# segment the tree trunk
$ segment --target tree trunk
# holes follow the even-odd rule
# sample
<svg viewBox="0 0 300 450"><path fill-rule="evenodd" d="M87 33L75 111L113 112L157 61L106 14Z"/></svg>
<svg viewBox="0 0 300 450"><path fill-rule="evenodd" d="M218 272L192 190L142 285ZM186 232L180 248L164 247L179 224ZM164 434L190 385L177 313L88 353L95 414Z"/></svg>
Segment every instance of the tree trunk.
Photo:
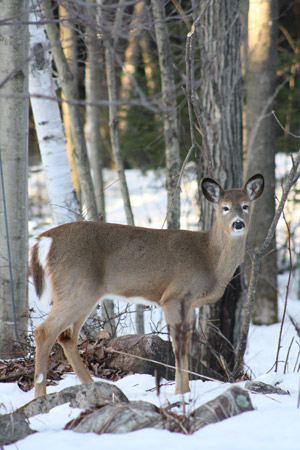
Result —
<svg viewBox="0 0 300 450"><path fill-rule="evenodd" d="M104 68L104 50L102 41L97 36L98 30L93 26L87 27L86 36L87 54L86 77L85 81L87 105L86 106L86 121L85 128L87 139L88 152L96 197L96 201L98 212L101 216L102 220L105 220L105 202L103 172L103 148L100 130L101 107L93 103L99 101L103 98L103 89L102 91ZM88 5L95 7L89 9L89 13L92 14L91 23L96 23L95 19L97 11L97 5L95 0L87 0Z"/></svg>
<svg viewBox="0 0 300 450"><path fill-rule="evenodd" d="M51 48L58 73L59 78L63 92L68 103L68 108L71 122L72 136L74 144L74 156L79 176L83 201L84 206L86 209L87 217L91 220L98 220L97 208L95 198L94 189L91 176L84 133L82 120L79 107L76 103L77 97L76 89L73 81L73 77L65 57L60 41L59 30L55 22L51 2L46 1L41 3L41 9L48 37L51 44Z"/></svg>
<svg viewBox="0 0 300 450"><path fill-rule="evenodd" d="M77 80L77 64L78 58L75 37L76 39L74 26L70 22L70 15L63 3L59 3L59 7L60 29L60 33L62 48L71 71L74 77L74 81L75 85L78 85ZM80 201L81 196L80 193L80 181L73 153L74 151L74 146L72 137L71 122L67 103L63 102L61 106L64 126L65 130L66 146L69 163L74 187L76 191L77 197ZM65 99L63 92L61 97Z"/></svg>
<svg viewBox="0 0 300 450"><path fill-rule="evenodd" d="M145 74L147 81L148 94L153 95L155 91L155 80L153 75L155 64L155 63L151 58L151 51L149 39L149 35L145 31L141 34L139 43L143 60Z"/></svg>
<svg viewBox="0 0 300 450"><path fill-rule="evenodd" d="M129 36L126 50L124 56L124 63L122 69L120 92L120 99L128 102L132 88L131 80L137 68L139 57L139 40L142 30L141 17L145 9L145 1L140 1L135 4L130 25ZM129 107L128 105L124 105L119 113L120 119L120 128L123 132L127 130L128 126L127 118Z"/></svg>
<svg viewBox="0 0 300 450"><path fill-rule="evenodd" d="M204 131L207 139L213 162L214 176L225 188L240 187L243 181L242 156L242 85L240 47L240 27L239 4L237 0L222 1L212 0L201 14L201 19L197 27L199 41L201 66L202 70L201 77L200 101ZM220 353L225 361L225 365L231 367L234 362L234 348L236 331L239 324L236 320L236 312L242 300L243 282L238 272L228 286L221 300L213 305L207 305L200 309L200 325L205 337L201 342L197 357L209 367L214 370L224 372L224 363L220 358ZM200 192L201 217L200 225L203 230L209 229L213 221L213 209ZM204 157L200 158L199 177L207 176L208 164Z"/></svg>
<svg viewBox="0 0 300 450"><path fill-rule="evenodd" d="M0 104L0 156L2 164L0 168L0 206L0 358L9 358L24 355L27 350L16 349L15 345L18 341L24 343L27 332L27 260L28 256L27 211L28 147L28 62L27 64L29 38L27 21L28 1L8 0L1 2L0 18L1 22L7 20L9 24L1 26L0 53Z"/></svg>
<svg viewBox="0 0 300 450"><path fill-rule="evenodd" d="M36 15L31 12L30 19L31 23L29 27L30 35L30 49L32 56L30 62L29 85L29 92L31 96L31 103L43 166L45 171L54 224L57 225L72 221L77 221L80 217L80 208L74 191L66 149L64 131L59 106L56 100L56 96L52 74L52 60L50 52L48 51L49 43L44 32L44 27L40 25L35 25ZM51 100L42 98L44 95L48 96Z"/></svg>
<svg viewBox="0 0 300 450"><path fill-rule="evenodd" d="M117 109L115 102L117 101L117 92L115 70L114 63L113 50L108 43L104 54L105 55L107 72L108 94L110 103L109 106L109 121L110 133L112 149L119 179L125 212L128 225L134 225L134 221L127 184L126 182L124 166L120 146L118 126ZM144 324L143 315L144 309L143 305L136 305L136 331L139 335L144 333Z"/></svg>
<svg viewBox="0 0 300 450"><path fill-rule="evenodd" d="M262 173L265 179L265 190L259 204L254 206L252 218L253 227L251 227L248 239L252 247L258 247L263 241L274 216L275 212L275 139L274 120L271 113L274 102L272 98L275 88L277 60L277 25L278 13L277 0L260 0L254 1L250 0L248 21L249 37L249 46L247 80L246 86L247 94L247 157L246 172L248 177L258 172ZM277 270L276 241L274 237L267 255L263 258L256 295L256 299L253 316L253 322L260 324L270 324L277 321Z"/></svg>
<svg viewBox="0 0 300 450"><path fill-rule="evenodd" d="M134 225L134 219L131 207L130 198L125 175L125 171L123 159L120 146L118 113L116 103L118 98L117 91L117 86L115 68L115 60L114 56L117 45L119 35L118 34L121 26L124 9L121 7L117 10L114 27L114 40L108 36L104 36L106 72L108 92L109 106L109 121L110 137L114 161L115 163L119 179L121 192L125 211L126 218L128 225ZM136 323L137 333L142 334L144 333L144 322L143 313L144 309L143 305L137 305L136 310ZM124 3L124 0L119 0L119 7ZM102 22L102 28L105 29L103 25L103 19L101 14Z"/></svg>
<svg viewBox="0 0 300 450"><path fill-rule="evenodd" d="M167 176L167 191L168 195L167 218L168 228L175 229L180 229L180 190L177 185L180 171L179 132L179 128L177 116L176 94L174 77L173 62L164 8L163 2L159 0L151 0L152 7L156 40L158 51L161 80L163 111L163 118L165 145Z"/></svg>
<svg viewBox="0 0 300 450"><path fill-rule="evenodd" d="M99 31L96 27L97 8L100 8L94 0L86 0L90 9L86 12L91 16L89 22L95 25L87 27L86 34L87 55L86 76L86 96L87 100L86 111L86 120L85 129L87 138L88 152L91 169L91 172L95 190L97 207L99 215L102 221L105 221L105 201L103 171L103 150L102 139L100 131L101 107L93 102L100 101L103 97L104 55L103 43L97 36ZM104 322L104 328L114 337L116 334L116 326L114 318L114 301L106 299L102 301L101 310L101 317Z"/></svg>
<svg viewBox="0 0 300 450"><path fill-rule="evenodd" d="M109 105L109 122L110 136L113 155L119 179L121 191L127 222L130 225L134 225L134 221L127 184L126 182L124 166L120 145L119 136L118 125L117 108L116 104L117 100L117 90L114 60L114 50L109 42L106 42L105 56L107 77Z"/></svg>

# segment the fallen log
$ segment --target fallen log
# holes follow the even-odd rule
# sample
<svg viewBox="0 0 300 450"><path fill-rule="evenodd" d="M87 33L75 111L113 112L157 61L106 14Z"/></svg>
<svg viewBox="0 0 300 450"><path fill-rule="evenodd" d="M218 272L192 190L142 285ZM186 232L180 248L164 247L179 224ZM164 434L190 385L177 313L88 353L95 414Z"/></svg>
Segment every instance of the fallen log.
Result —
<svg viewBox="0 0 300 450"><path fill-rule="evenodd" d="M74 386L32 401L20 408L15 413L0 415L0 446L16 442L35 432L28 424L28 417L49 412L53 407L69 402L72 407L77 407L85 410L79 417L71 421L66 425L65 429L71 430L82 433L93 432L98 434L107 433L126 433L147 428L163 429L178 433L191 434L208 424L215 423L253 409L249 395L246 390L234 385L222 394L201 406L189 414L182 414L172 410L172 406L160 408L151 403L142 401L130 402L122 391L112 384L101 382L90 383L90 384Z"/></svg>
<svg viewBox="0 0 300 450"><path fill-rule="evenodd" d="M171 411L167 408L159 408L152 404L147 402L135 402L112 404L107 404L93 411L83 413L77 418L73 420L66 425L65 429L83 433L93 432L98 434L107 433L126 433L139 430L145 428L165 429L174 432L178 432L186 434L191 434L208 424L215 423L253 409L249 395L247 391L237 386L232 386L228 390L211 401L203 405L188 415L181 414Z"/></svg>

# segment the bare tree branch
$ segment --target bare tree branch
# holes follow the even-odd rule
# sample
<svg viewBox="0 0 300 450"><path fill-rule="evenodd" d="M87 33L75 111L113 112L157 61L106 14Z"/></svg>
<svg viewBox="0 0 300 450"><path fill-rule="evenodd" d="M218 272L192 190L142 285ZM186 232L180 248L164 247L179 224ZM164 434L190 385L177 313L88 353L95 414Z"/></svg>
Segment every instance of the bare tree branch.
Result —
<svg viewBox="0 0 300 450"><path fill-rule="evenodd" d="M236 377L240 376L242 372L243 359L246 348L249 329L255 299L256 289L260 267L260 263L270 244L276 229L280 217L283 211L287 198L292 187L296 182L299 176L298 169L300 162L300 150L299 150L295 159L296 160L291 159L293 164L285 184L280 202L277 208L275 215L267 233L266 237L259 250L255 252L249 245L247 247L252 263L249 284L243 322L240 335L239 342L237 347L235 364L233 371L233 376Z"/></svg>

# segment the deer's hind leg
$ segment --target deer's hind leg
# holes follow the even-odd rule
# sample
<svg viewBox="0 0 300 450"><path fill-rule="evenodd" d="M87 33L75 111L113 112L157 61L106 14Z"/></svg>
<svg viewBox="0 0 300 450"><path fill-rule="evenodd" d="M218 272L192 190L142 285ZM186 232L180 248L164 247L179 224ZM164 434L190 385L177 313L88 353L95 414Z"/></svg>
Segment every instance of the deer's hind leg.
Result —
<svg viewBox="0 0 300 450"><path fill-rule="evenodd" d="M67 317L65 320L59 320L55 314L51 311L49 315L43 323L35 329L34 333L36 345L35 368L35 375L34 379L35 385L35 398L37 398L46 395L47 370L49 355L52 348L59 334L70 325Z"/></svg>
<svg viewBox="0 0 300 450"><path fill-rule="evenodd" d="M65 330L59 335L57 340L62 347L66 357L67 358L76 374L82 383L88 383L93 381L93 380L83 362L78 350L78 338L79 332L82 326L86 319L86 314L80 317L72 326Z"/></svg>
<svg viewBox="0 0 300 450"><path fill-rule="evenodd" d="M35 371L35 398L46 395L47 370L49 355L52 348L56 340L62 345L65 354L81 382L85 383L93 381L84 365L79 354L77 346L78 335L81 327L90 311L83 313L76 305L68 311L61 302L56 302L45 321L34 331L36 346ZM89 305L91 309L93 305Z"/></svg>

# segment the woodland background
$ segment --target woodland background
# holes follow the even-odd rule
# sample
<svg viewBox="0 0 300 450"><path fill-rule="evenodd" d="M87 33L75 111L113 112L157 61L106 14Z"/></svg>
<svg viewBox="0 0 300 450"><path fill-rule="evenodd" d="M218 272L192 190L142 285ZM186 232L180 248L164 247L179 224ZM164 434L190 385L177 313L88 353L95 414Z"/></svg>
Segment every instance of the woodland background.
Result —
<svg viewBox="0 0 300 450"><path fill-rule="evenodd" d="M191 169L197 182L205 175L213 176L227 188L241 185L244 178L261 171L266 181L266 192L254 211L254 228L248 239L253 248L259 248L275 215L275 156L277 152L295 153L299 147L299 62L300 4L298 0L238 1L122 0L116 1L70 0L66 1L2 0L0 15L0 139L1 161L0 218L0 357L24 356L28 350L27 324L28 242L28 168L41 162L45 171L54 224L80 219L105 220L105 191L108 187L103 178L103 168L116 168L118 175L127 223L135 224L124 169L165 171L167 200L165 227L180 228L180 187L184 173ZM213 370L227 376L234 367L246 298L250 262L248 258L244 269L238 272L220 302L195 314L193 322L194 336L191 352ZM262 261L252 319L257 325L277 322L277 272L299 267L299 249L296 237L299 230L297 223L287 229L284 249L279 249L274 238ZM208 230L213 220L213 212L198 190L193 194L201 212L196 228ZM114 324L115 305L108 299L99 315L112 336L117 332ZM136 332L144 333L144 307L138 307L136 313ZM293 189L293 201L299 202L299 189Z"/></svg>

